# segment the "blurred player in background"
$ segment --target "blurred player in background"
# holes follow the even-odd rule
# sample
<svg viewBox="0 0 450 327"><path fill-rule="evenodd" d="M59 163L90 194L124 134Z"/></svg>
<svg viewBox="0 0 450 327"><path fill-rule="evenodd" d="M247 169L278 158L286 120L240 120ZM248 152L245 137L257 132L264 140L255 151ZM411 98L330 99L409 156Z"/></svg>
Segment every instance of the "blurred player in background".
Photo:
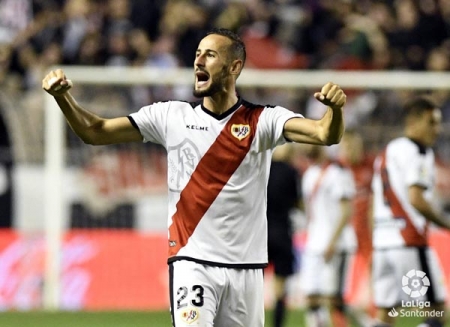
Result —
<svg viewBox="0 0 450 327"><path fill-rule="evenodd" d="M300 186L300 176L296 168L293 166L292 161L295 152L293 144L289 143L276 148L273 154L268 184L267 203L268 235L268 253L269 263L272 263L274 271L274 295L275 299L273 327L282 327L286 314L286 281L289 276L293 275L295 268L295 256L293 244L293 238L294 230L292 222L292 210L299 207L299 203L301 191Z"/></svg>
<svg viewBox="0 0 450 327"><path fill-rule="evenodd" d="M429 301L432 310L443 312L446 294L445 293L444 279L439 262L433 250L428 247L427 234L429 223L433 223L443 228L450 229L450 223L433 206L433 191L435 180L435 159L432 147L435 143L441 129L441 113L434 103L425 98L417 98L406 104L404 110L404 135L389 142L386 148L376 160L374 166L373 191L373 215L374 219L373 242L373 282L374 302L377 308L377 327L393 326L398 307L402 306L402 301ZM428 317L420 327L439 327L444 325L444 317ZM429 280L427 291L423 295L424 276ZM404 285L409 278L409 283Z"/></svg>
<svg viewBox="0 0 450 327"><path fill-rule="evenodd" d="M356 191L353 201L353 213L351 218L351 222L354 228L357 241L357 246L352 267L353 277L351 283L352 292L355 292L356 300L361 307L368 307L372 309L371 303L370 287L368 287L370 280L372 245L371 192L371 184L373 173L373 165L374 157L365 151L364 141L362 136L358 131L346 129L339 147L338 157L340 162L351 170L354 178ZM352 312L352 316L360 326L369 326L371 319L366 315L361 312Z"/></svg>
<svg viewBox="0 0 450 327"><path fill-rule="evenodd" d="M267 264L267 244L266 191L272 152L275 147L288 141L326 145L339 142L344 128L342 111L346 98L345 93L336 84L328 83L315 95L317 100L329 107L321 120L311 120L279 106L256 105L241 99L236 91L236 81L242 70L246 59L245 45L237 35L225 29L215 29L201 40L196 51L194 65L194 95L203 100L193 103L182 101L168 101L151 104L127 117L105 119L81 107L68 91L73 86L61 70L51 71L43 80L43 89L53 96L74 132L86 143L97 145L131 142L153 142L163 145L167 151L168 171L169 236L168 241L171 314L173 325L177 327L192 324L221 327L235 326L262 327L264 323L263 269Z"/></svg>
<svg viewBox="0 0 450 327"><path fill-rule="evenodd" d="M330 160L324 148L316 146L308 146L306 152L312 163L303 174L302 183L302 192L307 218L307 236L302 260L301 277L301 287L307 299L306 326L311 327L338 327L346 325L346 319L344 295L347 273L352 253L356 247L356 238L350 221L352 214L352 201L355 194L355 186L353 176L350 170L334 161Z"/></svg>

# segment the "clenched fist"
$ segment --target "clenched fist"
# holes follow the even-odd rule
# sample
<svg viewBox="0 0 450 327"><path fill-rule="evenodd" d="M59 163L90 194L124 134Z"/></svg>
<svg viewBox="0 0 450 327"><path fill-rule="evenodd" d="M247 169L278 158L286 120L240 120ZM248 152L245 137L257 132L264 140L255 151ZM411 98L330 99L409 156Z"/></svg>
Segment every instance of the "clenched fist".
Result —
<svg viewBox="0 0 450 327"><path fill-rule="evenodd" d="M322 87L321 92L317 92L313 95L317 100L330 107L333 109L340 109L345 105L346 101L346 95L342 89L337 85L333 83L329 82Z"/></svg>
<svg viewBox="0 0 450 327"><path fill-rule="evenodd" d="M62 95L68 91L73 85L71 81L67 79L64 73L61 69L57 69L48 73L45 77L42 82L42 88L52 96L58 96Z"/></svg>

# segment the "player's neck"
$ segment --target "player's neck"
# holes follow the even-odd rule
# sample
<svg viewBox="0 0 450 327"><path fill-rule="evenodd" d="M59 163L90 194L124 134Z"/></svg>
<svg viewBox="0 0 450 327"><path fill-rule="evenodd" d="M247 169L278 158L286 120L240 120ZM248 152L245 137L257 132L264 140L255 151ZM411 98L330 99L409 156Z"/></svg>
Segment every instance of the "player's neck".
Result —
<svg viewBox="0 0 450 327"><path fill-rule="evenodd" d="M425 143L423 142L421 137L412 131L408 131L405 133L405 137L409 138L410 140L419 145L425 147L427 147Z"/></svg>
<svg viewBox="0 0 450 327"><path fill-rule="evenodd" d="M326 155L323 154L321 155L320 156L316 158L315 163L316 165L321 166L327 166L329 164L330 160Z"/></svg>
<svg viewBox="0 0 450 327"><path fill-rule="evenodd" d="M222 114L231 108L237 103L238 99L238 95L235 92L231 93L224 93L216 94L210 97L205 97L203 100L203 106L208 110L218 115Z"/></svg>

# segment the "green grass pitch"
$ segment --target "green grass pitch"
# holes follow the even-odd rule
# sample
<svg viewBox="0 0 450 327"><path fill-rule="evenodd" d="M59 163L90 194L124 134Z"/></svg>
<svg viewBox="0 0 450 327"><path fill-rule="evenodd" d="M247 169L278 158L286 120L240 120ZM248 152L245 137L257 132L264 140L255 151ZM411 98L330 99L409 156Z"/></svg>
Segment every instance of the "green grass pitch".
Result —
<svg viewBox="0 0 450 327"><path fill-rule="evenodd" d="M0 326L5 327L97 327L127 327L131 326L136 327L142 327L146 326L151 327L170 326L170 315L166 312L150 312L130 311L124 312L120 311L102 312L87 312L83 311L67 312L55 312L34 311L30 312L6 312L0 313Z"/></svg>
<svg viewBox="0 0 450 327"><path fill-rule="evenodd" d="M170 316L167 311L146 311L142 312L138 311L87 312L83 311L69 312L54 312L54 313L38 311L26 312L14 312L8 311L0 313L0 326L3 327L132 327L171 327ZM286 322L285 327L305 327L303 319L303 315L302 311L290 311ZM417 319L407 319L403 318L397 322L396 327L410 327L417 326L421 321ZM266 314L266 327L272 327L271 320L272 316L270 310ZM445 326L450 327L450 323Z"/></svg>

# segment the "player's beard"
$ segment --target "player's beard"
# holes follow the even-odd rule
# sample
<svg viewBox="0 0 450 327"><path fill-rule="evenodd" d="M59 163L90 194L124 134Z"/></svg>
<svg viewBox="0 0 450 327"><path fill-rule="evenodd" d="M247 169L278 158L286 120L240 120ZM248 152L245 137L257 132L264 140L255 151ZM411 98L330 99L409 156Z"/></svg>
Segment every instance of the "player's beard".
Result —
<svg viewBox="0 0 450 327"><path fill-rule="evenodd" d="M228 67L224 66L220 72L220 73L214 76L210 76L211 80L210 86L205 89L201 90L196 90L194 85L193 95L198 98L206 97L210 97L217 93L222 91L225 90L225 82L227 77L227 73Z"/></svg>

